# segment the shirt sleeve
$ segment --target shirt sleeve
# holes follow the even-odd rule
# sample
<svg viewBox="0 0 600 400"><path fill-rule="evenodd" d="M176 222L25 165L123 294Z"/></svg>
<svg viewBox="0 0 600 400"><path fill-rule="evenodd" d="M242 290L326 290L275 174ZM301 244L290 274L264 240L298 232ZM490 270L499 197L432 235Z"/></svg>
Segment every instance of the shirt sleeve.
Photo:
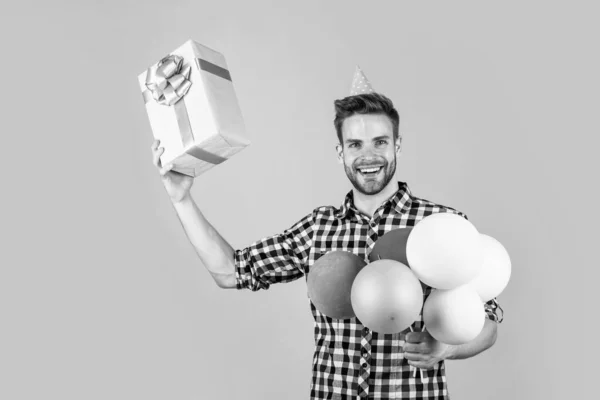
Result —
<svg viewBox="0 0 600 400"><path fill-rule="evenodd" d="M234 257L235 263L236 289L248 289L255 291L268 289L272 283L291 282L303 276L312 244L314 213L311 213L281 233L255 242L246 248L235 250Z"/></svg>

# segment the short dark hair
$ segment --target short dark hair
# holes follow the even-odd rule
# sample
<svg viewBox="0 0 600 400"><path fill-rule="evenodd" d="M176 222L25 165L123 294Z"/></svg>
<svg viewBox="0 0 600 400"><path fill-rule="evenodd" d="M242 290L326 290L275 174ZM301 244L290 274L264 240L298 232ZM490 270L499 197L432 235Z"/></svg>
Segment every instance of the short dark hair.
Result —
<svg viewBox="0 0 600 400"><path fill-rule="evenodd" d="M395 141L398 137L399 133L399 115L392 102L388 97L378 93L369 93L349 96L339 100L335 100L334 104L335 108L335 114L334 124L340 144L343 142L342 129L343 121L347 118L355 114L382 114L388 116L392 122L394 139Z"/></svg>

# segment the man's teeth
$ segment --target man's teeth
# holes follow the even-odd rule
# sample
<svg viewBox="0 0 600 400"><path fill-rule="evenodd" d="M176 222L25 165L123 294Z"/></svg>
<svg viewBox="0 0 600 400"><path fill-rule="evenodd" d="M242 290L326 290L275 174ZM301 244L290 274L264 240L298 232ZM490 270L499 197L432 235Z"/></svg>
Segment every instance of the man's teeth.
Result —
<svg viewBox="0 0 600 400"><path fill-rule="evenodd" d="M380 171L378 170L382 167L376 167L372 168L359 168L359 171L363 173L370 173Z"/></svg>

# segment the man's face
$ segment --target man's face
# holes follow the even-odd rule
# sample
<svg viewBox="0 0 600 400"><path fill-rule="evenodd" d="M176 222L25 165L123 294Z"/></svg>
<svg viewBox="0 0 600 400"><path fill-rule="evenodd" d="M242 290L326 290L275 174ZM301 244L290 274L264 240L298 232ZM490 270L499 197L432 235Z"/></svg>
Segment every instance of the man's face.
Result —
<svg viewBox="0 0 600 400"><path fill-rule="evenodd" d="M394 141L393 134L393 126L391 121L386 115L378 114L356 114L345 119L342 125L342 135L343 143L337 147L339 161L343 163L346 174L353 185L359 192L368 195L375 195L385 188L394 176L396 168L396 154L400 149L400 138Z"/></svg>

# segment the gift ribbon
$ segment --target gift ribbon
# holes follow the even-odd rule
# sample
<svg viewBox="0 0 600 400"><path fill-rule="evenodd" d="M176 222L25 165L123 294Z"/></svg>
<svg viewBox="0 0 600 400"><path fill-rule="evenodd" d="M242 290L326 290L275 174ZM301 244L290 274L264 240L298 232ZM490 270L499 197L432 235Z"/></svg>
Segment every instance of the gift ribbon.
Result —
<svg viewBox="0 0 600 400"><path fill-rule="evenodd" d="M146 81L146 86L149 90L144 92L144 98L146 101L150 97L155 100L158 104L170 106L182 99L189 90L191 86L189 79L191 72L191 66L188 65L183 68L183 57L175 55L170 55L160 60L158 63L152 66L147 70Z"/></svg>
<svg viewBox="0 0 600 400"><path fill-rule="evenodd" d="M227 80L232 81L229 71L226 69L202 59L196 57L195 61L198 68L213 74Z"/></svg>
<svg viewBox="0 0 600 400"><path fill-rule="evenodd" d="M146 79L146 85L148 89L143 92L144 103L154 101L162 105L173 107L181 135L184 148L190 147L186 153L200 160L213 164L220 164L227 159L194 146L194 139L184 98L192 84L189 80L192 68L188 65L183 68L183 57L175 55L169 55L148 69ZM194 58L195 64L200 69L227 80L232 81L228 70L200 58Z"/></svg>

